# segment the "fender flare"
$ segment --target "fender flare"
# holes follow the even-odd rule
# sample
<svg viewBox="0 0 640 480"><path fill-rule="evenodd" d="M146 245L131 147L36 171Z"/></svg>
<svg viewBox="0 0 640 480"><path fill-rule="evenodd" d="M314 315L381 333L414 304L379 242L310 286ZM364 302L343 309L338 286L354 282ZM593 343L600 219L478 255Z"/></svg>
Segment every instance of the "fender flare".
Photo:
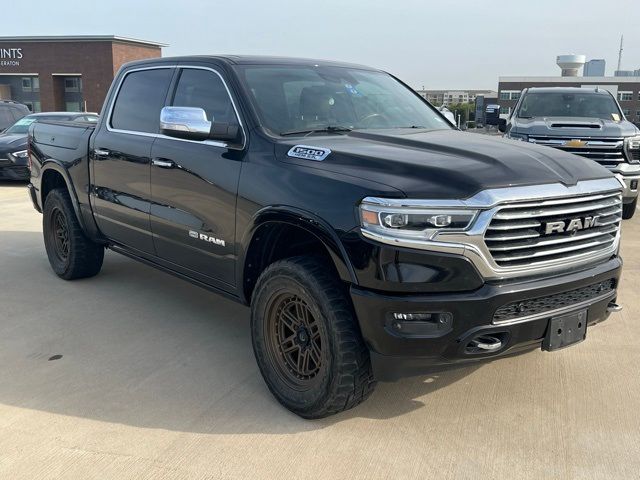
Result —
<svg viewBox="0 0 640 480"><path fill-rule="evenodd" d="M305 230L316 237L326 248L342 280L358 285L358 281L352 264L341 240L331 225L320 217L305 210L289 206L269 206L261 209L254 214L239 243L241 249L237 264L237 274L239 291L247 304L249 299L244 298L244 276L247 253L257 231L261 227L269 223L288 224Z"/></svg>
<svg viewBox="0 0 640 480"><path fill-rule="evenodd" d="M42 190L45 173L50 170L53 170L60 174L65 182L73 207L77 219L83 231L87 232L86 226L81 211L75 188L69 174L68 170L60 163L52 159L48 159L42 166L40 172L40 190L39 194L43 212L44 210L44 203L45 199L42 196Z"/></svg>

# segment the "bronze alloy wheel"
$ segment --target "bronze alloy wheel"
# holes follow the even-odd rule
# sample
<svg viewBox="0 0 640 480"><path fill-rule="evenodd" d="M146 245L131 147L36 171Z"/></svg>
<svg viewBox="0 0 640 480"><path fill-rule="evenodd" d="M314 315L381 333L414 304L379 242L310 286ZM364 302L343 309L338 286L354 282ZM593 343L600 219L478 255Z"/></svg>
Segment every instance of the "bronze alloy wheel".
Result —
<svg viewBox="0 0 640 480"><path fill-rule="evenodd" d="M285 292L274 297L268 310L266 330L268 333L267 350L278 375L289 387L298 390L307 390L315 384L319 377L323 362L323 344L320 323L305 300L296 294L289 292Z"/></svg>
<svg viewBox="0 0 640 480"><path fill-rule="evenodd" d="M68 260L70 248L70 244L69 231L66 217L63 211L55 207L51 215L50 231L48 232L51 240L51 244L54 245L54 252L60 261L65 262Z"/></svg>

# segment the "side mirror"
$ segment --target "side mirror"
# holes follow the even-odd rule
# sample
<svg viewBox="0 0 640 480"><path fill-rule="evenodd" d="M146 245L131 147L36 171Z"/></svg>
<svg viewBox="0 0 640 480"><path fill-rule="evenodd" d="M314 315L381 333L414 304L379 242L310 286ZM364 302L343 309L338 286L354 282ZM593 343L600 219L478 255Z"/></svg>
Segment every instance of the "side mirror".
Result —
<svg viewBox="0 0 640 480"><path fill-rule="evenodd" d="M507 123L507 119L503 118L499 118L498 121L498 130L501 132L506 132Z"/></svg>
<svg viewBox="0 0 640 480"><path fill-rule="evenodd" d="M193 140L205 140L209 138L212 127L212 122L207 120L206 112L201 108L189 107L165 107L161 110L160 119L160 129L162 134L174 137Z"/></svg>

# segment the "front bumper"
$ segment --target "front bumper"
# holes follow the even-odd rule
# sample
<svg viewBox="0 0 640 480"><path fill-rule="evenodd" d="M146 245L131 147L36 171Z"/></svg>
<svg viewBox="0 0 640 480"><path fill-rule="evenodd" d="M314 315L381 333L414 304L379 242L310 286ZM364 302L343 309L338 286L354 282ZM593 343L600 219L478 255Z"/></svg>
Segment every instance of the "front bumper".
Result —
<svg viewBox="0 0 640 480"><path fill-rule="evenodd" d="M10 164L11 165L4 164L0 164L0 180L6 180L25 181L29 180L30 176L30 172L28 167L26 166Z"/></svg>
<svg viewBox="0 0 640 480"><path fill-rule="evenodd" d="M524 315L511 322L496 324L494 317L497 310L509 304L527 304L527 300L551 297L580 289L585 290L598 283L613 281L612 289L588 299L566 305L561 314L587 309L588 324L598 323L608 317L607 305L616 299L616 289L621 272L622 262L618 256L590 269L549 278L503 283L487 283L475 291L464 293L412 294L408 295L388 294L352 287L351 295L362 333L370 351L376 377L380 380L394 380L401 377L419 374L445 365L460 364L504 356L539 347L544 339L550 318L560 314L557 308L542 311L533 316ZM450 314L449 320L426 331L416 333L410 330L399 331L394 328L394 313L406 314L418 312L437 312ZM467 345L480 334L499 335L504 340L501 349L492 352L468 353ZM573 298L571 294L562 298Z"/></svg>
<svg viewBox="0 0 640 480"><path fill-rule="evenodd" d="M638 195L638 186L640 183L640 165L622 164L612 171L624 186L623 189L623 203L631 203Z"/></svg>

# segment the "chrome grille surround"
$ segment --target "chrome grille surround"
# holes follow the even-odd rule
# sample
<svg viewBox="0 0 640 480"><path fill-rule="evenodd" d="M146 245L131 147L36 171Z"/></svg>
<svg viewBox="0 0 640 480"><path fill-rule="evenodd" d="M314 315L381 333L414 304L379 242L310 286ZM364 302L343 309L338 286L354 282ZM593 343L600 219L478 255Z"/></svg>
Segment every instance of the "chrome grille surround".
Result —
<svg viewBox="0 0 640 480"><path fill-rule="evenodd" d="M615 168L618 164L626 161L624 154L624 139L617 137L587 137L575 136L571 137L559 136L540 136L534 135L529 137L528 142L536 144L555 148L591 159L610 169ZM584 146L572 146L571 142L576 140L584 143Z"/></svg>
<svg viewBox="0 0 640 480"><path fill-rule="evenodd" d="M622 219L622 198L620 190L598 193L599 194L529 202L518 202L501 207L496 211L484 237L488 249L497 265L504 267L521 265L528 267L556 259L565 260L610 250L611 246L615 244L618 236ZM576 219L581 226L585 218L597 218L595 225L589 228L560 232L545 233L545 225L561 224L565 227L571 219Z"/></svg>
<svg viewBox="0 0 640 480"><path fill-rule="evenodd" d="M422 238L401 238L361 229L363 236L376 241L396 246L430 251L463 255L469 259L485 279L503 279L525 277L560 272L603 261L617 254L620 240L620 222L614 222L610 235L612 240L586 249L579 249L568 255L564 255L561 250L557 255L548 255L535 261L505 263L497 262L485 239L487 231L500 232L499 228L489 230L489 225L500 226L493 222L495 216L499 211L505 213L513 209L535 208L542 204L545 208L553 208L567 204L578 204L588 198L592 200L618 198L622 190L622 183L614 176L604 179L581 181L575 185L567 186L559 183L485 190L465 200L419 199L393 199L370 197L364 199L363 203L371 203L381 206L397 206L421 208L464 208L480 210L471 228L461 232L447 232L443 229ZM532 222L536 217L523 220ZM578 216L579 211L571 215ZM593 229L586 229L585 234ZM520 223L523 219L517 219Z"/></svg>

